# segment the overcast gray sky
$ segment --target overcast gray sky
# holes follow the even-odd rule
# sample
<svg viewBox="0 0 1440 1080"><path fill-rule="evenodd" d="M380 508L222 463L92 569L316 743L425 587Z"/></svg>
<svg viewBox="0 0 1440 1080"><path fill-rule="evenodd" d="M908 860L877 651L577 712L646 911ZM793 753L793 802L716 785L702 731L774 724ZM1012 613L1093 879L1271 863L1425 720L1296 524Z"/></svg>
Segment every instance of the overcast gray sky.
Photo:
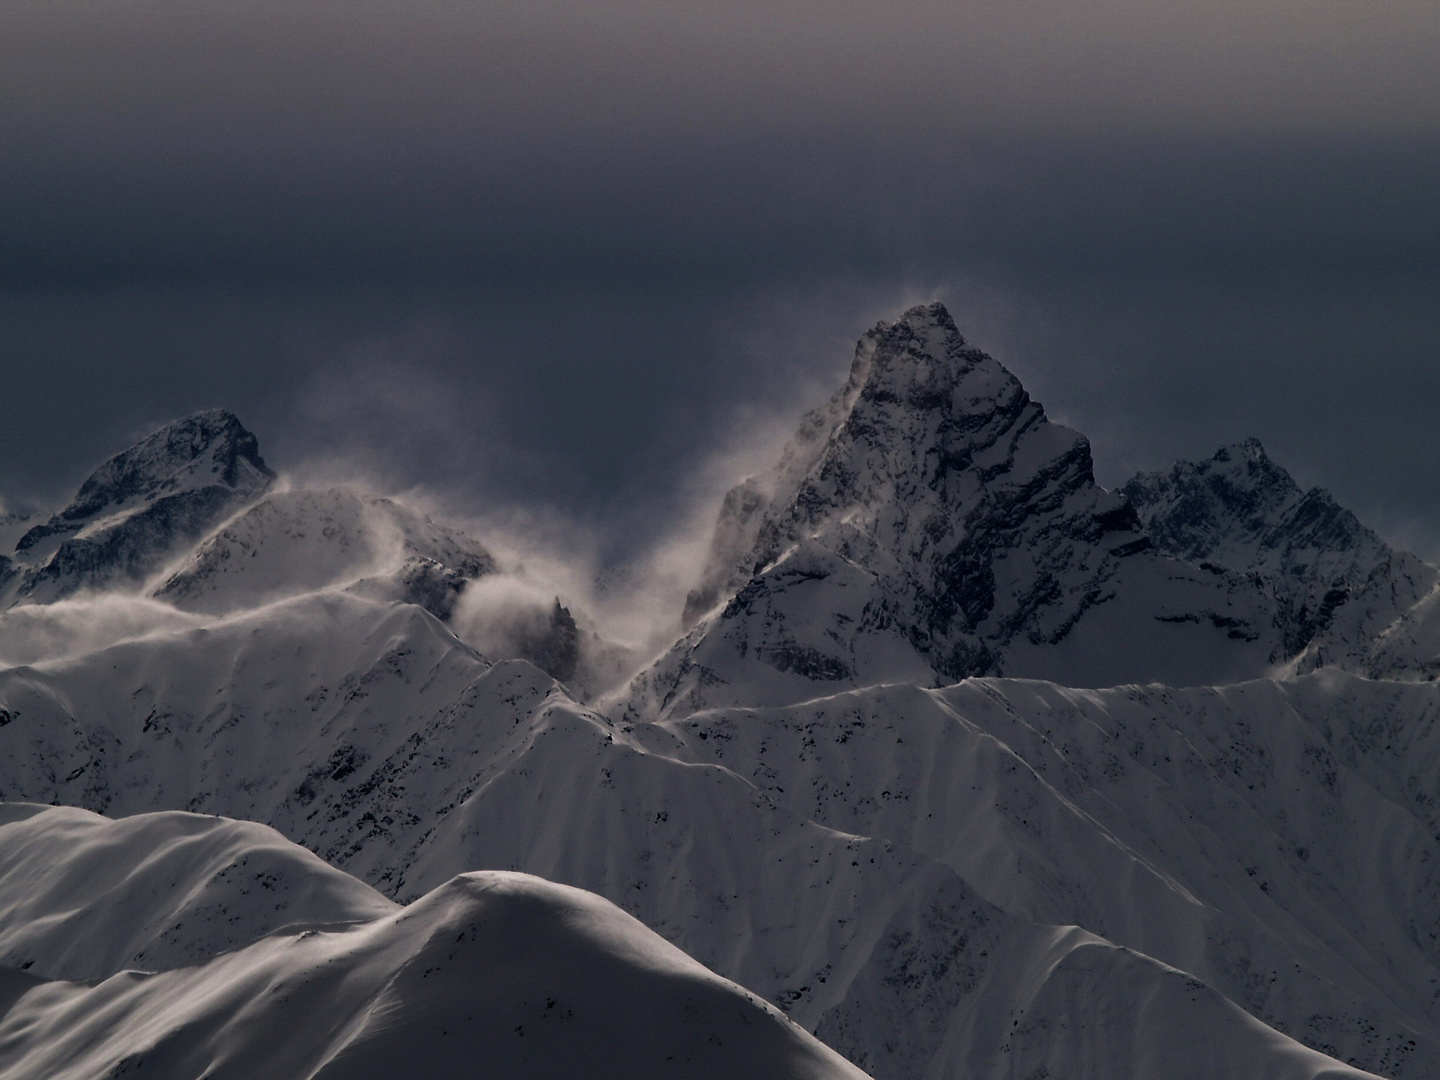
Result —
<svg viewBox="0 0 1440 1080"><path fill-rule="evenodd" d="M0 484L11 505L67 493L93 464L160 420L216 404L239 412L277 468L365 475L397 490L420 484L467 512L519 505L595 530L616 552L643 542L842 379L856 335L914 300L944 299L969 337L1012 368L1053 415L1090 435L1104 483L1254 434L1305 483L1322 483L1392 538L1440 557L1440 7L1431 0L1265 0L922 3L652 3L108 2L10 1L0 13Z"/></svg>

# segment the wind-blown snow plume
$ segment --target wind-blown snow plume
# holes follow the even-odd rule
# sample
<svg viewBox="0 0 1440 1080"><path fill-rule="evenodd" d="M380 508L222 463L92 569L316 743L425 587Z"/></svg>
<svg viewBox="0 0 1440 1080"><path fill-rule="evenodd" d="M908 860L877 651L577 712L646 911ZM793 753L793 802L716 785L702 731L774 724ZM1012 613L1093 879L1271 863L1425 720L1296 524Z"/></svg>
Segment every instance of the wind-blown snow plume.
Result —
<svg viewBox="0 0 1440 1080"><path fill-rule="evenodd" d="M13 666L58 660L98 651L120 642L134 640L150 635L200 627L207 621L204 617L179 611L171 605L143 597L112 593L96 593L60 600L48 604L20 605L0 613L0 665Z"/></svg>

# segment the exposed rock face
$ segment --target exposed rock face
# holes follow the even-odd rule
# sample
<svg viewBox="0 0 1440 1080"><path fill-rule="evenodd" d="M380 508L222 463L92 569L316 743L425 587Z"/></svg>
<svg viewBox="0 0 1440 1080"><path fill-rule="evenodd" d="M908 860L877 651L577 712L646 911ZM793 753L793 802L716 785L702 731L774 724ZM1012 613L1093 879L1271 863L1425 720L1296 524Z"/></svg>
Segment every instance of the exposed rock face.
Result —
<svg viewBox="0 0 1440 1080"><path fill-rule="evenodd" d="M1254 438L1220 449L1209 461L1177 463L1167 471L1137 475L1121 489L1133 502L1146 529L1159 549L1178 558L1256 576L1273 597L1286 656L1294 656L1301 671L1332 663L1369 674L1400 675L1421 662L1396 643L1403 628L1426 622L1423 612L1410 612L1434 587L1440 573L1410 553L1393 549L1322 488L1303 490Z"/></svg>
<svg viewBox="0 0 1440 1080"><path fill-rule="evenodd" d="M15 554L29 565L17 590L20 598L36 601L54 600L83 588L118 583L139 583L224 519L262 495L275 477L259 455L256 439L231 413L211 409L172 423L103 464L82 484L73 501L43 524L31 528L18 541Z"/></svg>
<svg viewBox="0 0 1440 1080"><path fill-rule="evenodd" d="M1207 562L1263 577L1275 597L1287 654L1297 654L1333 625L1336 613L1375 576L1400 577L1414 584L1401 608L1411 606L1436 579L1436 571L1408 553L1392 549L1322 488L1303 491L1286 470L1274 462L1256 439L1221 448L1211 459L1201 462L1177 462L1169 471L1137 475L1120 489L1135 506L1148 533L1163 552L1195 563Z"/></svg>
<svg viewBox="0 0 1440 1080"><path fill-rule="evenodd" d="M574 679L580 666L580 633L572 614L556 597L547 623L536 632L521 635L518 645L518 654L555 679L564 682Z"/></svg>
<svg viewBox="0 0 1440 1080"><path fill-rule="evenodd" d="M1256 672L1279 656L1269 605L1254 581L1222 571L1205 571L1158 554L1127 499L1095 484L1088 442L1078 433L1050 422L1012 374L985 353L967 345L941 304L914 308L893 324L879 324L859 341L848 381L827 406L808 415L775 468L736 487L724 501L704 582L686 604L689 619L711 613L642 689L661 708L688 679L690 690L732 681L731 661L753 663L833 689L901 678L934 682L995 673L1056 677L1086 683L1161 678L1184 682ZM1071 632L1084 618L1088 636L1127 634L1128 642L1108 641L1109 658L1103 662ZM725 697L683 690L692 705Z"/></svg>

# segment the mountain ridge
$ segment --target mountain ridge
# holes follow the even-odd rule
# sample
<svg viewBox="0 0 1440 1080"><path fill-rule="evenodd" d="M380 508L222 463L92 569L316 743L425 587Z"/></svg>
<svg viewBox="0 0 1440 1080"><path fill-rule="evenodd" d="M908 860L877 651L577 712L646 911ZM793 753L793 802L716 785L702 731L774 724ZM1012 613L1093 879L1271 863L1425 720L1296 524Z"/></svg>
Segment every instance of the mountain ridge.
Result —
<svg viewBox="0 0 1440 1080"><path fill-rule="evenodd" d="M73 648L28 648L33 663L0 667L0 798L74 804L122 819L106 825L79 812L0 806L0 969L5 994L25 1004L6 1022L59 1036L94 997L54 977L106 976L80 962L176 967L149 977L152 987L202 987L184 961L234 974L252 959L283 983L295 956L332 946L308 937L286 946L288 911L372 909L382 921L440 891L469 912L477 871L537 876L597 893L720 975L771 1004L878 1080L1067 1075L1096 1080L1417 1077L1440 1071L1440 594L1434 568L1383 543L1325 493L1305 491L1252 440L1107 492L1095 482L1089 444L1043 411L1000 363L967 343L942 305L922 305L860 337L845 386L807 416L775 464L726 495L678 640L624 686L586 705L597 646L585 615L542 584L511 579L479 542L402 504L346 489L294 489L236 466L238 506L191 536L152 536L165 574L97 579L62 601L39 592L0 616L0 633L69 642L69 623L103 621L105 603L137 609ZM73 531L123 529L144 508L220 476L202 440L154 443L157 483L105 503ZM405 981L441 957L439 935L390 971L416 1046L447 1029L474 978ZM135 854L150 876L119 881L111 897L78 907L62 896L67 881L110 879L86 866ZM259 827L166 813L199 811L256 820L331 864L281 853ZM156 1049L127 1042L103 1067L157 1068ZM121 973L108 990L138 1017L151 1001ZM368 1075L365 1053L328 1042L344 1075ZM65 845L74 878L47 871L46 842ZM57 912L78 911L97 944L68 932ZM40 1080L34 1043L13 1080Z"/></svg>
<svg viewBox="0 0 1440 1080"><path fill-rule="evenodd" d="M206 893L210 932L240 924L241 942L176 925L197 946L189 962L142 970L117 966L118 957L78 957L100 973L87 983L0 969L0 1076L110 1080L125 1076L180 1080L201 1076L363 1080L415 1073L446 1078L487 1074L540 1079L562 1075L729 1077L742 1075L778 1080L863 1080L864 1074L743 989L717 976L594 894L518 874L489 871L458 875L401 909L261 826L172 813L113 821L65 808L6 808L0 830L0 864L14 868L16 858L46 867L52 900L61 910L84 911L83 932L93 942L112 943L129 931L124 909L105 902L105 882L119 879L135 894ZM40 912L16 909L30 898L27 883L0 870L0 906L9 945L53 961L56 930ZM262 895L283 865L295 922L266 928L244 900L243 883ZM175 841L205 849L200 866L185 867L174 851ZM239 831L250 835L249 853L225 841ZM262 851L272 855L268 866L254 865ZM78 859L71 843L84 835Z"/></svg>

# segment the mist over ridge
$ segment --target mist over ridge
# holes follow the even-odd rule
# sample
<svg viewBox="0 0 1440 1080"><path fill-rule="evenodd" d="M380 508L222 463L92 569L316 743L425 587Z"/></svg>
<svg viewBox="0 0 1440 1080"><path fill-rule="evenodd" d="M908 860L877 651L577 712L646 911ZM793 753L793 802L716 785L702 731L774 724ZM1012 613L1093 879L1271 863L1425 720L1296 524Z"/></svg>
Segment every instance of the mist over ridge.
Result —
<svg viewBox="0 0 1440 1080"><path fill-rule="evenodd" d="M940 681L998 672L1074 680L1200 682L1264 673L1277 665L1424 665L1427 657L1365 658L1365 643L1426 594L1434 570L1405 551L1394 552L1318 488L1307 495L1338 521L1319 551L1347 568L1289 601L1285 575L1251 598L1240 575L1280 573L1247 547L1222 553L1229 595L1209 595L1199 578L1161 606L1162 623L1212 622L1254 646L1254 657L1225 659L1193 642L1199 667L1173 666L1174 642L1140 665L1110 668L1094 657L1044 661L1015 637L1035 605L1054 607L1067 589L1079 602L1069 616L1047 615L1024 631L1032 646L1058 643L1097 601L1114 618L1116 582L1169 575L1171 585L1121 585L1122 596L1164 592L1191 571L1120 570L1112 561L1156 546L1184 564L1212 565L1191 550L1169 549L1164 514L1183 522L1197 493L1150 505L1143 486L1160 476L1137 475L1125 488L1148 514L1144 528L1124 496L1097 486L1091 447L1084 435L1053 423L1008 370L962 339L946 307L931 301L862 334L846 386L798 423L778 408L748 415L686 479L669 508L650 498L659 519L623 533L602 517L586 521L558 507L518 502L456 512L453 492L415 485L397 495L382 441L372 438L372 408L408 419L436 443L466 427L456 399L433 384L403 380L403 369L372 359L367 389L323 395L320 414L364 449L353 455L331 450L277 477L256 454L256 440L233 415L216 409L172 422L98 469L70 505L51 518L6 518L19 540L3 569L11 614L0 616L0 656L14 664L76 655L138 636L176 631L198 616L229 617L319 590L418 604L490 659L528 658L587 701L625 693L631 677L693 645L695 623L778 558L780 565L816 541L854 566L867 565L866 547L901 542L910 527L885 520L920 513L926 496L885 495L920 483L939 492L920 550L953 531L935 550L941 562L902 569L913 554L896 548L900 580L879 568L877 604L918 589L910 616L888 611ZM1215 473L1221 518L1255 497L1275 504L1245 529L1264 529L1259 550L1297 546L1291 575L1311 573L1305 528L1278 516L1302 491L1253 439L1218 452L1214 461L1252 458L1250 479ZM1011 448L973 488L946 472L998 447L949 445L945 430L986 430L994 415L1022 434L1038 416L1046 450ZM1048 526L1062 542L994 532L995 522L1051 513L1022 509L1034 483L1052 484L1068 508ZM783 636L767 650L865 681L854 663ZM889 419L859 420L850 410L897 395L914 402ZM1003 551L1049 548L1030 585ZM1061 455L1012 497L1003 488L1018 483L1035 452ZM936 393L970 396L952 417L927 420ZM1362 599L1382 586L1365 577L1392 559L1390 600ZM1323 645L1335 611L1355 589L1361 598L1344 611L1342 638ZM868 460L853 476L842 447L858 438ZM756 541L752 487L771 503ZM1074 569L1087 573L1100 557L1099 578L1057 586ZM685 684L690 658L654 685ZM994 624L991 607L1018 601L1016 613ZM1111 535L1111 553L1083 554L1084 546ZM859 548L830 534L859 527ZM834 522L810 515L835 497ZM931 457L956 463L929 477ZM641 699L658 691L638 674ZM1201 543L1222 521L1201 524ZM795 468L822 469L807 480Z"/></svg>

